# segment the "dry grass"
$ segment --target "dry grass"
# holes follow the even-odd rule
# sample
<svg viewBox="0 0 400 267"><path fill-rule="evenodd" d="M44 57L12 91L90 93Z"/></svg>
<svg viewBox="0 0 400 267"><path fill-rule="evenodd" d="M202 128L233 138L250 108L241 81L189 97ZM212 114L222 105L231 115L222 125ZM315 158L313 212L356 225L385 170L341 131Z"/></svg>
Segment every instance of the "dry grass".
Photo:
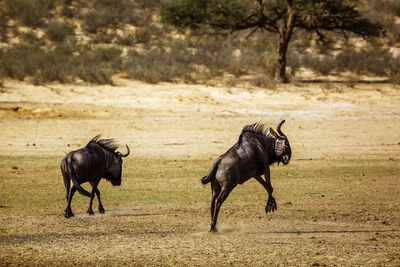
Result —
<svg viewBox="0 0 400 267"><path fill-rule="evenodd" d="M89 199L76 195L72 206L77 217L70 219L63 218L65 203L62 181L58 169L59 157L7 157L1 156L0 184L2 247L0 251L1 263L8 265L20 264L91 265L116 265L127 264L154 265L162 261L164 265L235 265L292 264L337 264L398 265L400 222L398 175L400 168L399 161L322 161L310 162L294 161L292 165L284 168L273 167L272 176L279 209L276 213L265 215L266 192L253 180L235 189L222 208L217 234L208 234L209 210L210 189L200 185L199 178L206 173L209 163L208 159L197 160L152 158L129 159L125 163L123 185L115 188L103 181L100 187L106 214L89 216L85 213Z"/></svg>
<svg viewBox="0 0 400 267"><path fill-rule="evenodd" d="M270 265L374 265L399 266L400 215L399 202L400 138L398 134L400 97L397 89L383 85L356 85L350 90L339 84L332 84L329 89L310 84L306 88L296 87L277 88L272 91L237 88L212 88L200 85L192 86L175 84L151 85L116 80L117 86L96 86L58 85L33 87L25 83L7 80L1 96L0 148L0 265L119 265L210 265L214 266L241 265L251 266ZM265 121L272 126L282 117L288 119L283 128L292 143L293 158L289 166L272 166L272 183L279 210L271 214L265 215L266 191L255 181L250 181L234 190L222 207L216 234L208 234L210 187L200 185L200 178L207 173L213 159L235 142L243 125L257 121ZM88 140L98 133L117 139L122 144L129 143L133 154L124 160L123 181L121 187L113 187L104 180L100 184L105 214L97 214L97 201L94 205L95 216L86 215L88 199L79 195L75 196L72 207L76 217L65 220L63 213L66 203L59 164L65 153L85 145Z"/></svg>

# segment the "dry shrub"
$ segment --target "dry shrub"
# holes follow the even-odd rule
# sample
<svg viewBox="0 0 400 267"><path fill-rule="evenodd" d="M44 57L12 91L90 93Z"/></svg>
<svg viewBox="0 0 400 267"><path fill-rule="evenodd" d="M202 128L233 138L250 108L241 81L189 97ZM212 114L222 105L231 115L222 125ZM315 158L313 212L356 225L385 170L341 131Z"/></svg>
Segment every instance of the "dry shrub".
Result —
<svg viewBox="0 0 400 267"><path fill-rule="evenodd" d="M46 30L46 34L49 39L54 42L63 42L66 38L74 33L74 25L66 21L52 21L47 24Z"/></svg>
<svg viewBox="0 0 400 267"><path fill-rule="evenodd" d="M99 28L110 26L110 25L115 26L121 23L128 23L135 24L137 21L137 13L133 12L136 8L136 3L131 0L95 0L91 5L88 12L82 15L83 21L82 27L86 32L91 33L96 33Z"/></svg>
<svg viewBox="0 0 400 267"><path fill-rule="evenodd" d="M170 82L180 78L183 79L190 70L191 55L184 50L176 49L173 48L168 51L161 47L157 47L150 49L144 53L139 53L133 50L129 51L125 66L128 77L145 81L149 83Z"/></svg>
<svg viewBox="0 0 400 267"><path fill-rule="evenodd" d="M396 57L389 61L389 78L391 83L396 84L400 84L400 57Z"/></svg>
<svg viewBox="0 0 400 267"><path fill-rule="evenodd" d="M15 45L7 48L3 48L0 55L0 64L2 71L6 76L14 79L23 80L27 76L32 76L35 74L37 67L37 63L43 56L44 51L35 46L29 45L24 45Z"/></svg>
<svg viewBox="0 0 400 267"><path fill-rule="evenodd" d="M40 46L43 45L45 40L41 38L38 37L36 33L30 30L28 31L20 34L22 44L23 43L28 44L36 46Z"/></svg>
<svg viewBox="0 0 400 267"><path fill-rule="evenodd" d="M85 47L86 48L81 49L78 56L74 57L74 62L72 63L76 66L75 69L74 74L86 82L94 83L99 84L112 84L112 76L116 73L121 70L121 50L116 48L101 48L93 49Z"/></svg>
<svg viewBox="0 0 400 267"><path fill-rule="evenodd" d="M275 86L276 85L272 76L268 74L259 74L249 80L250 83L254 86L264 88L274 88Z"/></svg>
<svg viewBox="0 0 400 267"><path fill-rule="evenodd" d="M271 76L268 72L272 73L272 64L273 60L269 60L271 55L267 50L268 46L262 46L261 43L265 43L265 39L261 41L245 46L235 38L228 38L217 36L209 38L189 38L185 40L164 40L155 45L147 45L145 51L138 52L132 49L128 54L124 69L130 78L141 80L152 83L182 80L189 83L197 83L206 82L211 79L224 76L226 73L234 75L230 82L232 85L237 83L232 79L238 78L244 74L257 72L262 73ZM262 82L255 82L261 85L268 85L272 82L270 78L256 78Z"/></svg>
<svg viewBox="0 0 400 267"><path fill-rule="evenodd" d="M356 50L352 48L347 48L337 54L338 55L307 53L299 54L295 52L291 51L288 58L288 66L296 69L302 66L322 75L326 75L334 73L350 72L359 75L388 76L392 69L390 62L394 61L388 49L383 48L378 45L372 44L360 50Z"/></svg>
<svg viewBox="0 0 400 267"><path fill-rule="evenodd" d="M137 43L143 43L145 44L149 42L150 40L151 33L150 32L147 28L141 28L137 30L136 30L134 34L134 38L135 37Z"/></svg>
<svg viewBox="0 0 400 267"><path fill-rule="evenodd" d="M390 45L396 45L396 43L400 42L400 25L397 21L400 16L400 1L396 0L367 0L365 4L364 2L360 7L362 14L370 20L374 22L379 23L384 26L386 38L389 41Z"/></svg>
<svg viewBox="0 0 400 267"><path fill-rule="evenodd" d="M108 84L112 83L112 75L121 69L121 51L117 49L91 49L87 47L78 48L67 44L60 44L51 49L43 49L37 46L27 45L17 45L4 49L0 49L0 72L3 76L23 80L28 77L32 78L33 84L42 84L53 81L58 81L62 83L75 81L78 78L91 83Z"/></svg>
<svg viewBox="0 0 400 267"><path fill-rule="evenodd" d="M45 22L51 15L51 10L55 7L56 1L52 0L4 0L5 10L6 15L19 21L26 26L35 27L42 26Z"/></svg>

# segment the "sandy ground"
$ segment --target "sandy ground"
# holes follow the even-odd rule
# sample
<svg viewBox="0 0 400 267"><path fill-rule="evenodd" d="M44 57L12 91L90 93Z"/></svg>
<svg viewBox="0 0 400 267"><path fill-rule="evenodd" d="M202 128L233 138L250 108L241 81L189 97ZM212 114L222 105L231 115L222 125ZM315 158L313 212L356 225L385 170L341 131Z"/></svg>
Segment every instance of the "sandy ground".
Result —
<svg viewBox="0 0 400 267"><path fill-rule="evenodd" d="M129 144L135 158L150 162L159 159L199 160L206 163L205 173L214 158L228 149L236 140L243 125L260 121L274 127L282 119L286 119L283 129L289 138L293 151L292 168L325 168L337 167L352 162L361 168L381 166L391 170L390 175L383 176L381 185L361 181L361 194L377 190L382 198L370 202L358 203L356 198L342 203L343 207L333 207L319 200L318 205L294 202L283 194L283 184L273 181L283 201L278 212L269 217L263 214L263 203L254 205L246 201L228 201L224 204L217 234L208 234L208 203L142 202L111 206L105 215L88 216L78 208L75 218L68 220L62 217L63 201L50 211L43 208L18 210L0 203L0 265L205 265L267 266L271 265L308 266L341 265L400 266L400 176L398 172L400 164L400 88L386 84L375 83L355 84L350 87L343 83L286 85L274 89L210 87L202 85L169 84L151 85L120 79L112 86L64 85L33 86L23 82L6 80L0 94L0 157L35 158L44 155L61 158L65 153L83 146L94 136L101 133L105 137L115 137L120 144ZM0 190L6 190L7 179L14 174L2 171ZM129 159L126 164L129 171L135 172L134 159ZM383 198L387 189L394 194L394 199ZM285 180L288 186L302 187ZM345 188L343 192L351 193L353 189ZM373 215L376 209L383 210L377 215ZM342 190L333 186L334 192ZM209 190L198 186L208 194Z"/></svg>

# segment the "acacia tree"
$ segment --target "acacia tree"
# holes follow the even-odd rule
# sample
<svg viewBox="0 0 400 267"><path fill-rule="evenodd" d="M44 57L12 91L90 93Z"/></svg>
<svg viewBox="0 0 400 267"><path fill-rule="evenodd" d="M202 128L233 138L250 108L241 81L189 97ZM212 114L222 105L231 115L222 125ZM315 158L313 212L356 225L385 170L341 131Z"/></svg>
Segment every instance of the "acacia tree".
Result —
<svg viewBox="0 0 400 267"><path fill-rule="evenodd" d="M277 82L288 82L286 74L286 54L295 29L305 30L323 42L327 40L326 33L331 32L346 34L353 33L364 38L374 36L378 36L382 33L380 25L372 23L361 16L356 7L359 1L355 0L239 0L172 0L162 6L160 14L162 22L179 27L187 27L196 28L205 27L212 29L214 33L232 33L238 31L249 30L249 36L258 30L265 31L276 34L278 42L274 77Z"/></svg>

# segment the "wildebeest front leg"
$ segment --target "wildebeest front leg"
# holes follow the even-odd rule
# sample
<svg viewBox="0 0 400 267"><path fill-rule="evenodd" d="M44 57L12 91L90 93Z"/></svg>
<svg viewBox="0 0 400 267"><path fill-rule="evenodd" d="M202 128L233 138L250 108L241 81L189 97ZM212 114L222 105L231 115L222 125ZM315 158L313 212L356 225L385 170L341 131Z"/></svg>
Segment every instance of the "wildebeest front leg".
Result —
<svg viewBox="0 0 400 267"><path fill-rule="evenodd" d="M74 217L74 214L72 213L71 206L71 202L74 194L76 190L76 189L73 185L69 193L68 198L68 202L67 206L65 210L65 216L66 218L73 217Z"/></svg>
<svg viewBox="0 0 400 267"><path fill-rule="evenodd" d="M99 213L103 214L105 211L102 204L100 197L100 193L97 187L96 186L96 190L95 192L98 199L99 206L98 211L99 209Z"/></svg>
<svg viewBox="0 0 400 267"><path fill-rule="evenodd" d="M259 175L255 177L256 180L263 185L263 187L267 190L268 194L268 199L267 204L265 210L266 213L275 211L276 209L277 211L277 205L275 200L273 196L272 197L273 188L270 181L270 171L268 166L265 170L264 174L265 176L265 180L260 176Z"/></svg>

